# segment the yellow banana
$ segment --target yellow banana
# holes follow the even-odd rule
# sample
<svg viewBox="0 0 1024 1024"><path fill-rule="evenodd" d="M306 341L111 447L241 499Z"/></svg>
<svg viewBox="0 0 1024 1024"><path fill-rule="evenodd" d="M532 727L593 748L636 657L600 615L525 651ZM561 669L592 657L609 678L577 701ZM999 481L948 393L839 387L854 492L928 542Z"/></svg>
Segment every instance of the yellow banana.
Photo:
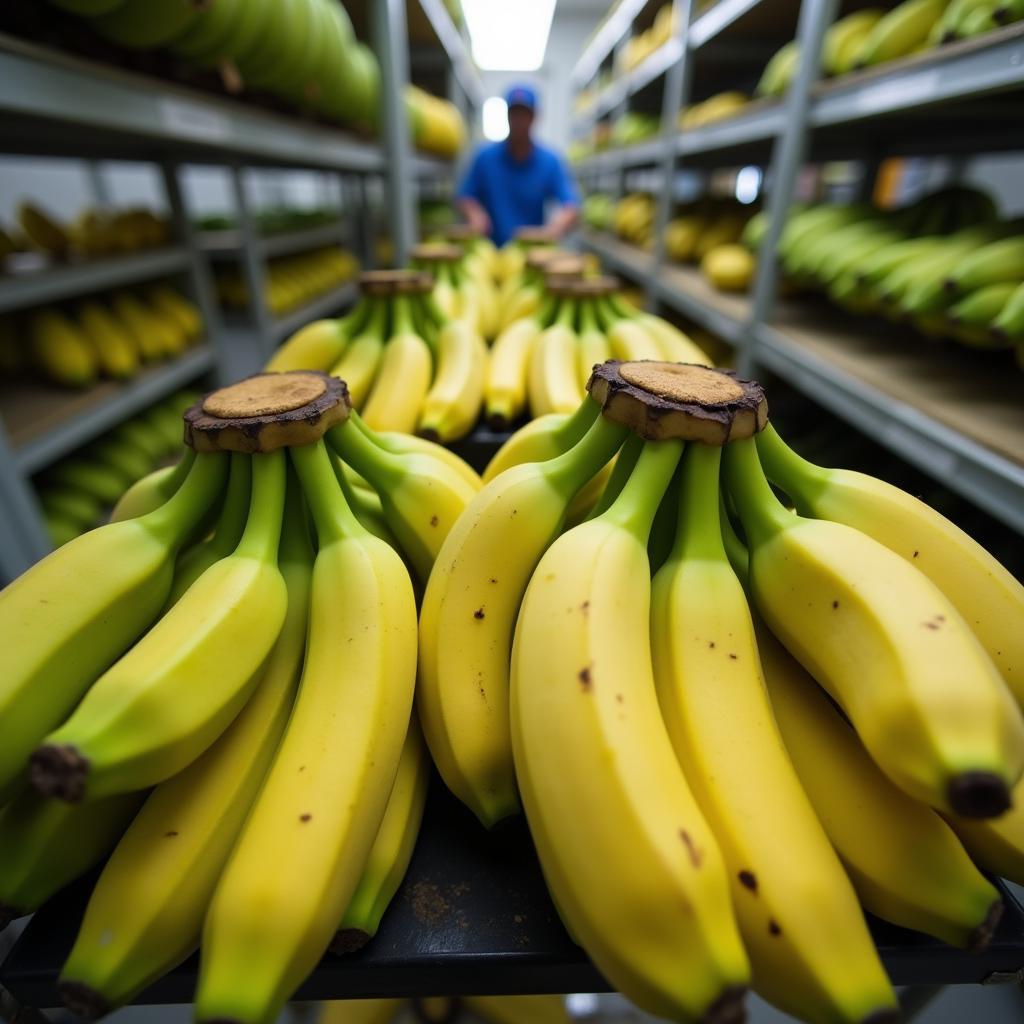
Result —
<svg viewBox="0 0 1024 1024"><path fill-rule="evenodd" d="M360 948L376 934L378 927L408 868L421 824L430 775L430 759L415 714L411 719L385 812L354 894L345 912L330 949L337 953L347 953Z"/></svg>
<svg viewBox="0 0 1024 1024"><path fill-rule="evenodd" d="M179 490L164 505L143 517L98 528L62 546L0 592L0 717L4 724L4 739L0 747L0 802L9 797L23 775L30 751L70 714L97 677L147 629L162 608L171 585L174 555L215 501L224 481L227 459L218 455L199 455Z"/></svg>
<svg viewBox="0 0 1024 1024"><path fill-rule="evenodd" d="M530 316L538 312L542 306L543 300L541 289L537 286L525 285L509 295L503 305L500 325L500 329L504 330L517 321Z"/></svg>
<svg viewBox="0 0 1024 1024"><path fill-rule="evenodd" d="M539 333L531 347L527 381L527 391L531 414L535 417L551 413L570 413L577 409L584 395L578 381L577 360L578 339L573 324L575 317L575 302L564 298L554 323Z"/></svg>
<svg viewBox="0 0 1024 1024"><path fill-rule="evenodd" d="M493 429L500 430L506 429L519 418L526 405L528 370L532 349L550 314L550 304L535 315L518 320L502 330L491 347L485 390L485 406L487 418Z"/></svg>
<svg viewBox="0 0 1024 1024"><path fill-rule="evenodd" d="M87 1019L95 1019L132 1000L141 990L189 956L198 944L204 918L215 887L276 750L293 705L305 647L312 559L303 505L296 492L294 503L286 511L279 559L288 594L288 607L284 624L252 697L223 735L190 766L155 789L109 859L91 897L78 936L60 975L60 993L67 1008Z"/></svg>
<svg viewBox="0 0 1024 1024"><path fill-rule="evenodd" d="M408 573L394 549L363 530L343 501L325 445L321 442L289 450L315 521L318 549L313 571L306 655L296 703L274 761L214 894L204 928L195 1013L198 1021L230 1020L245 1024L269 1024L324 953L351 899L384 814L408 726L415 679L416 643L416 603Z"/></svg>
<svg viewBox="0 0 1024 1024"><path fill-rule="evenodd" d="M285 465L282 451L253 457L253 484L249 519L236 552L211 566L145 636L95 682L70 717L37 748L30 762L30 779L40 792L72 802L150 786L177 773L197 758L222 733L243 706L259 678L259 670L282 626L287 602L284 582L276 562L284 498Z"/></svg>
<svg viewBox="0 0 1024 1024"><path fill-rule="evenodd" d="M806 461L786 444L770 424L757 440L758 454L770 479L786 492L802 515L839 522L865 533L908 561L928 577L956 607L985 648L1019 703L1024 706L1024 612L1024 587L975 540L921 500L881 480L849 470L823 468Z"/></svg>
<svg viewBox="0 0 1024 1024"><path fill-rule="evenodd" d="M346 382L353 407L360 410L366 401L377 374L384 346L384 336L388 327L388 306L385 300L375 300L370 305L365 326L355 334L345 348L341 357L330 370L331 375L339 377Z"/></svg>
<svg viewBox="0 0 1024 1024"><path fill-rule="evenodd" d="M353 414L346 423L331 430L328 436L331 447L348 464L371 483L380 496L385 519L397 537L402 549L411 561L420 579L425 582L447 534L477 492L458 472L429 454L416 451L401 453L390 452L373 443L372 433L358 415Z"/></svg>
<svg viewBox="0 0 1024 1024"><path fill-rule="evenodd" d="M89 301L81 304L77 310L77 321L92 347L100 373L114 379L129 379L139 371L139 352L132 338L99 302Z"/></svg>
<svg viewBox="0 0 1024 1024"><path fill-rule="evenodd" d="M530 421L512 435L493 456L483 474L483 483L488 483L507 468L527 462L540 462L565 453L580 440L595 418L591 400L584 400L572 414L549 414Z"/></svg>
<svg viewBox="0 0 1024 1024"><path fill-rule="evenodd" d="M511 726L516 770L526 813L546 880L572 932L613 986L646 1012L680 1021L742 1018L741 999L750 972L731 908L726 868L716 842L677 763L657 707L650 653L650 575L645 546L655 510L679 459L682 442L649 442L621 494L604 514L565 533L546 551L532 575L519 614L512 656Z"/></svg>
<svg viewBox="0 0 1024 1024"><path fill-rule="evenodd" d="M589 401L592 425L576 447L557 459L514 467L491 481L473 498L443 543L423 598L420 623L420 671L417 698L421 722L433 759L448 786L488 827L518 810L508 725L508 666L513 628L519 604L534 564L559 530L571 498L602 468L622 442L625 430L598 415L596 404Z"/></svg>
<svg viewBox="0 0 1024 1024"><path fill-rule="evenodd" d="M166 285L150 287L145 295L151 305L176 322L188 342L196 340L202 332L202 318L196 306L177 291Z"/></svg>
<svg viewBox="0 0 1024 1024"><path fill-rule="evenodd" d="M972 820L948 816L949 823L972 858L980 867L1019 884L1024 884L1024 783L1019 783L1014 791L1012 808L998 818L983 820Z"/></svg>
<svg viewBox="0 0 1024 1024"><path fill-rule="evenodd" d="M593 300L584 300L580 305L580 326L577 341L577 373L581 394L585 392L594 366L611 358L611 349L609 341L599 326Z"/></svg>
<svg viewBox="0 0 1024 1024"><path fill-rule="evenodd" d="M712 366L713 361L702 348L687 335L665 320L652 314L641 314L634 318L636 322L653 337L661 352L661 358L668 361Z"/></svg>
<svg viewBox="0 0 1024 1024"><path fill-rule="evenodd" d="M476 491L482 487L481 477L468 463L453 451L443 445L419 436L387 431L372 432L371 440L384 450L399 454L415 452L426 454L443 462L451 468Z"/></svg>
<svg viewBox="0 0 1024 1024"><path fill-rule="evenodd" d="M403 1000L395 998L389 999L352 999L326 1002L322 1005L315 1024L390 1024L402 1006Z"/></svg>
<svg viewBox="0 0 1024 1024"><path fill-rule="evenodd" d="M55 310L45 309L34 311L29 318L29 339L33 360L50 379L59 384L71 387L85 387L94 383L98 372L97 356L87 335L61 313Z"/></svg>
<svg viewBox="0 0 1024 1024"><path fill-rule="evenodd" d="M677 537L672 553L653 581L651 627L654 672L658 699L677 758L719 844L730 873L733 902L752 967L754 990L782 1009L804 1020L860 1022L896 1006L896 999L876 953L854 891L797 778L772 715L745 593L727 560L721 537L718 494L721 448L693 442L682 459ZM786 842L776 841L781 826ZM738 742L745 757L735 756Z"/></svg>
<svg viewBox="0 0 1024 1024"><path fill-rule="evenodd" d="M326 371L335 366L341 359L349 337L343 327L344 321L337 319L324 319L307 324L288 338L276 351L266 365L266 372L282 372L301 369L312 369Z"/></svg>
<svg viewBox="0 0 1024 1024"><path fill-rule="evenodd" d="M905 792L938 808L970 817L994 817L1009 808L1010 794L1024 767L1024 718L991 660L951 602L923 574L870 537L842 524L797 517L774 497L760 465L754 439L732 441L725 450L725 479L750 544L750 584L754 601L772 631L842 706L876 762Z"/></svg>
<svg viewBox="0 0 1024 1024"><path fill-rule="evenodd" d="M434 380L424 399L417 428L418 432L432 439L444 442L455 440L470 432L477 422L482 404L488 353L485 342L474 327L461 320L452 322L441 328L438 337L438 365Z"/></svg>

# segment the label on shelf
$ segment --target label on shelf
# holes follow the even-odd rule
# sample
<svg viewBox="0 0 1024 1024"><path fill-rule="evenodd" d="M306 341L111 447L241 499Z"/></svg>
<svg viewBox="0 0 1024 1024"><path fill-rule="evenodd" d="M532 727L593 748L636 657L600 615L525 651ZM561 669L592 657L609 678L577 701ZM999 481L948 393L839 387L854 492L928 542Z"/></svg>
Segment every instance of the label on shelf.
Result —
<svg viewBox="0 0 1024 1024"><path fill-rule="evenodd" d="M210 141L222 141L230 138L230 124L227 118L196 103L167 97L159 99L160 116L164 127L173 132Z"/></svg>
<svg viewBox="0 0 1024 1024"><path fill-rule="evenodd" d="M899 107L911 107L934 97L941 79L940 72L937 68L904 76L896 76L892 81L885 81L863 87L855 96L855 106L859 113L867 114Z"/></svg>

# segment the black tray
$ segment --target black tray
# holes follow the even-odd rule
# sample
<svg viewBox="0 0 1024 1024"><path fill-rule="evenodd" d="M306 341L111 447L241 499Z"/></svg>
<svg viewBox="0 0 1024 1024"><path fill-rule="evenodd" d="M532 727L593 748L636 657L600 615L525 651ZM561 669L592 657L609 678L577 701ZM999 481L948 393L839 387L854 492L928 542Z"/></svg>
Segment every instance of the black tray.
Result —
<svg viewBox="0 0 1024 1024"><path fill-rule="evenodd" d="M607 982L566 934L549 899L524 821L520 818L486 833L435 777L432 782L424 823L410 869L374 940L358 953L344 957L326 956L294 998L306 1000L400 996L590 992L609 991ZM900 985L942 985L1007 980L1024 966L1024 910L1011 893L1000 884L1007 910L988 950L971 955L929 938L873 919L872 930L893 983ZM88 881L70 887L37 912L0 968L0 981L21 1005L43 1009L59 1006L55 980L71 945L89 893ZM139 1004L188 1003L194 992L198 960L194 956L141 994Z"/></svg>

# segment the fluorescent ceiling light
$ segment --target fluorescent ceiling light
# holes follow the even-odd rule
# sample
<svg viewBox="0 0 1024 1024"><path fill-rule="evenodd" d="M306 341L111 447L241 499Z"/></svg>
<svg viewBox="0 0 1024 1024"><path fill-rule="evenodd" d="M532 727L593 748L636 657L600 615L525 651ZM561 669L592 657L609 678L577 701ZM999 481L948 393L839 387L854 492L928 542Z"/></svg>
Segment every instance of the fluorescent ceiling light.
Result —
<svg viewBox="0 0 1024 1024"><path fill-rule="evenodd" d="M556 0L461 0L470 36L474 60L481 70L535 71L542 66Z"/></svg>
<svg viewBox="0 0 1024 1024"><path fill-rule="evenodd" d="M482 130L485 138L491 141L503 141L508 135L508 108L505 99L501 97L488 97L482 105Z"/></svg>

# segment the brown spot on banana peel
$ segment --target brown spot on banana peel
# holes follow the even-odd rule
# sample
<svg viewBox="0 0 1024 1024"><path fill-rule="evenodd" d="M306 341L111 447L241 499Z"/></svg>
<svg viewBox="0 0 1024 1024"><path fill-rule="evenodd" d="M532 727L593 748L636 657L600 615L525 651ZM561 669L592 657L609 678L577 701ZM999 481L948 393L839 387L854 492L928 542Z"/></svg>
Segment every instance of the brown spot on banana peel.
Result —
<svg viewBox="0 0 1024 1024"><path fill-rule="evenodd" d="M300 815L299 820L304 823L308 822L312 819L312 815L308 812Z"/></svg>
<svg viewBox="0 0 1024 1024"><path fill-rule="evenodd" d="M696 845L692 837L685 828L679 828L679 835L687 851L691 863L695 869L699 869L703 859L703 853Z"/></svg>
<svg viewBox="0 0 1024 1024"><path fill-rule="evenodd" d="M473 612L473 616L475 620L482 620L486 617L482 606Z"/></svg>
<svg viewBox="0 0 1024 1024"><path fill-rule="evenodd" d="M175 837L179 835L179 832L175 830L169 830L163 835L167 838Z"/></svg>
<svg viewBox="0 0 1024 1024"><path fill-rule="evenodd" d="M768 926L769 932L772 936L779 936L782 932L781 926L776 922L774 918L770 918Z"/></svg>
<svg viewBox="0 0 1024 1024"><path fill-rule="evenodd" d="M430 522L430 527L437 527L439 524L439 518L436 514L431 517Z"/></svg>
<svg viewBox="0 0 1024 1024"><path fill-rule="evenodd" d="M582 688L585 692L591 690L593 684L591 670L589 666L586 666L579 671L578 676Z"/></svg>
<svg viewBox="0 0 1024 1024"><path fill-rule="evenodd" d="M738 879L743 886L752 892L757 893L758 887L757 879L755 874L747 869L743 869L738 872Z"/></svg>

